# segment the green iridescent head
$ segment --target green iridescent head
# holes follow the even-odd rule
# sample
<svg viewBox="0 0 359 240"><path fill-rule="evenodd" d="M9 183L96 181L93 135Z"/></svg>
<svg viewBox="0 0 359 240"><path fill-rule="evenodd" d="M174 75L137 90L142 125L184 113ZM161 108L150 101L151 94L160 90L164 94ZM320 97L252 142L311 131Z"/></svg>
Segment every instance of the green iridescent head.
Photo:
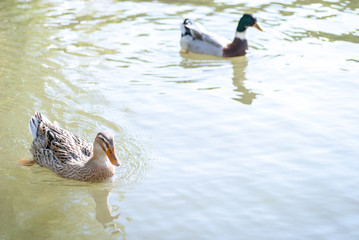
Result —
<svg viewBox="0 0 359 240"><path fill-rule="evenodd" d="M249 27L256 27L258 30L263 31L258 25L257 23L257 19L253 16L250 14L244 14L240 20L239 21L236 32L243 32Z"/></svg>

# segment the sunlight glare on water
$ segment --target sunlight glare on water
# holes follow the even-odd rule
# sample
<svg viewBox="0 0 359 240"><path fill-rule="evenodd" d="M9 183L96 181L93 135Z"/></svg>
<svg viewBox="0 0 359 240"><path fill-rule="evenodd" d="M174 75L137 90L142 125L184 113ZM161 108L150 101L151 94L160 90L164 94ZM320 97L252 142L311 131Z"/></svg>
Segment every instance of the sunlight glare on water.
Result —
<svg viewBox="0 0 359 240"><path fill-rule="evenodd" d="M359 239L359 179L358 156L359 122L358 98L359 6L356 1L339 0L335 1L200 1L46 1L0 1L0 118L1 122L0 167L0 239L284 239ZM49 170L38 166L22 167L15 162L24 157L30 159L31 134L28 129L28 121L37 109L51 120L56 120L61 126L92 142L98 131L105 130L112 132L115 138L116 151L123 164L113 179L102 183L88 183L61 178ZM254 13L264 33L250 27L247 32L249 50L247 56L225 59L190 53L180 53L180 24L184 18L195 18L207 29L232 40L239 19L243 13Z"/></svg>

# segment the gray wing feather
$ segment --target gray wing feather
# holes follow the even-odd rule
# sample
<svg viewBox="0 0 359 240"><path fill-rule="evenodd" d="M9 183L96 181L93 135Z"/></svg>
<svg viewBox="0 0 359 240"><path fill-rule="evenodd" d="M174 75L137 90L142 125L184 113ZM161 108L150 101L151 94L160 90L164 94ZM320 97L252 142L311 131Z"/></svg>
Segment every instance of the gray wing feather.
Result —
<svg viewBox="0 0 359 240"><path fill-rule="evenodd" d="M190 29L191 31L192 36L196 39L198 39L209 43L217 47L222 47L230 43L231 42L227 39L223 37L213 33L207 31L200 23L196 22L192 25L187 24L186 27Z"/></svg>

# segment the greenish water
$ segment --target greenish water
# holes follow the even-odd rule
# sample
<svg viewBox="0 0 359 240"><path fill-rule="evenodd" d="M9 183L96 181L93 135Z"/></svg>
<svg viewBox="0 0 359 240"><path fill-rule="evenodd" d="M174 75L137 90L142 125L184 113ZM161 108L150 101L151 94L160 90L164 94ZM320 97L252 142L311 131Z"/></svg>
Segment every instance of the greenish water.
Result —
<svg viewBox="0 0 359 240"><path fill-rule="evenodd" d="M220 1L58 1L0 1L0 217L0 239L284 239L359 239L359 233L359 127L359 26L359 1ZM112 181L96 184L62 179L50 171L39 166L19 167L15 161L23 157L30 158L31 135L28 129L28 121L37 109L50 119L58 121L61 126L91 141L99 130L110 130L115 137L117 153L123 164ZM265 32L249 29L248 34L250 48L248 56L229 59L221 59L193 54L181 54L179 44L180 32L179 25L183 18L195 18L208 29L232 39L239 18L245 12L254 13Z"/></svg>

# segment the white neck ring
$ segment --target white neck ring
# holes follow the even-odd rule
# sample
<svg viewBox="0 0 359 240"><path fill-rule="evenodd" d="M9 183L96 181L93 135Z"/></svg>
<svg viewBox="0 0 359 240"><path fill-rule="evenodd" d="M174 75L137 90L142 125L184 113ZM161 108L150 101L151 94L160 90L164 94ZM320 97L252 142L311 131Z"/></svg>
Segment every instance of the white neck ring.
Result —
<svg viewBox="0 0 359 240"><path fill-rule="evenodd" d="M242 39L246 39L246 31L240 32L236 31L235 36L237 38Z"/></svg>

